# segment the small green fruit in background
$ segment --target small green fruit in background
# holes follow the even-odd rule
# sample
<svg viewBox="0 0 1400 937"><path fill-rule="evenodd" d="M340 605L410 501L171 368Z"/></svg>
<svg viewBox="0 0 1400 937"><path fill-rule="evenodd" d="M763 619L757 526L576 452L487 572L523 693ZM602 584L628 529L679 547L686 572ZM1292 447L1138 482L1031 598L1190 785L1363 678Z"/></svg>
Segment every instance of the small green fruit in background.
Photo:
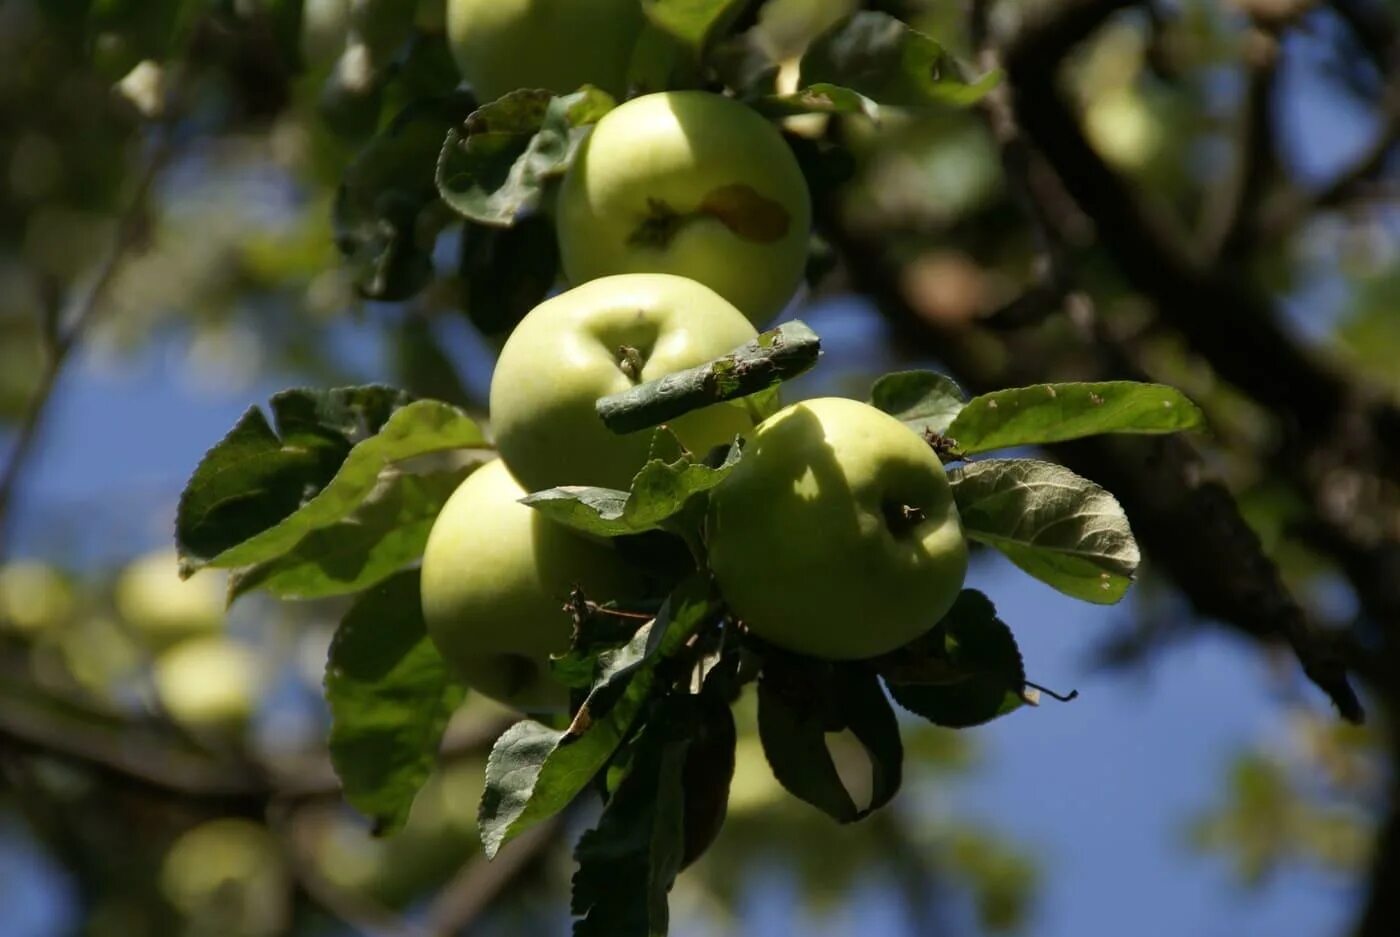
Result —
<svg viewBox="0 0 1400 937"><path fill-rule="evenodd" d="M520 88L543 88L560 94L571 93L584 84L593 84L619 97L626 91L626 79L633 48L644 22L640 0L450 0L447 15L451 49L463 76L483 104Z"/></svg>
<svg viewBox="0 0 1400 937"><path fill-rule="evenodd" d="M162 865L160 879L165 898L186 918L198 924L198 932L255 937L284 933L290 918L292 889L280 844L264 825L243 819L226 818L205 822L183 833L169 848Z"/></svg>
<svg viewBox="0 0 1400 937"><path fill-rule="evenodd" d="M67 579L54 567L38 561L19 561L0 567L0 629L11 629L32 634L53 628L65 622L72 614L76 603L72 588Z"/></svg>
<svg viewBox="0 0 1400 937"><path fill-rule="evenodd" d="M197 730L220 731L237 731L244 727L255 710L263 683L263 671L257 655L250 647L219 635L188 639L165 652L155 662L153 676L157 696L162 706L176 722Z"/></svg>
<svg viewBox="0 0 1400 937"><path fill-rule="evenodd" d="M570 484L626 489L649 455L652 434L648 430L620 436L608 430L596 413L595 402L603 397L722 356L756 337L754 328L737 309L705 286L676 276L639 274L598 279L548 300L526 315L503 347L491 382L490 407L498 449L510 470L529 492ZM669 425L689 451L701 455L753 428L748 404L731 401L686 414ZM623 347L635 350L634 358L619 353Z"/></svg>
<svg viewBox="0 0 1400 937"><path fill-rule="evenodd" d="M116 583L115 602L121 618L150 646L160 648L194 635L205 634L221 630L224 621L225 583L221 575L210 572L199 573L187 580L179 579L177 553L173 550L161 550L139 557L124 569Z"/></svg>
<svg viewBox="0 0 1400 937"><path fill-rule="evenodd" d="M928 631L943 617L961 590L967 566L967 547L944 468L926 443L898 420L869 405L846 399L824 398L791 405L763 423L752 437L738 466L713 494L707 532L711 564L723 593L737 615L755 635L790 651L832 660L861 659L892 651Z"/></svg>
<svg viewBox="0 0 1400 937"><path fill-rule="evenodd" d="M421 579L422 609L431 638L445 658L473 690L523 711L563 710L568 705L568 690L552 678L549 656L568 650L573 626L563 607L577 585L589 599L600 602L642 594L643 582L606 543L586 539L518 502L526 493L499 459L473 472L445 504L432 529L423 555Z"/></svg>
<svg viewBox="0 0 1400 937"><path fill-rule="evenodd" d="M791 300L803 277L809 243L811 210L809 190L796 160L775 126L742 103L708 92L682 91L645 95L625 103L603 117L581 147L561 187L556 218L565 277L575 284L608 275L641 272L672 273L702 282L736 306L758 326L770 321Z"/></svg>

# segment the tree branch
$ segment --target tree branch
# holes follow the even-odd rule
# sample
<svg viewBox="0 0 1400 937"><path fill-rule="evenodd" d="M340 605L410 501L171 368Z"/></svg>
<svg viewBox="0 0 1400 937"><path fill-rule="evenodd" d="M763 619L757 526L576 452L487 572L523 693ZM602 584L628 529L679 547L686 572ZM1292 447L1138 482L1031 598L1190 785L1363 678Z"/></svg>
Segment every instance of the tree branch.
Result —
<svg viewBox="0 0 1400 937"><path fill-rule="evenodd" d="M1201 353L1214 362L1221 376L1258 400L1261 404L1292 419L1299 433L1325 435L1339 416L1352 410L1351 389L1341 377L1317 361L1280 328L1271 302L1229 274L1213 271L1187 251L1182 237L1140 205L1131 184L1106 164L1085 138L1076 115L1058 86L1059 64L1072 47L1090 35L1114 13L1133 4L1124 0L1070 0L1029 19L1004 53L1018 121L1031 142L1045 156L1079 206L1096 224L1100 241L1137 289L1154 301L1161 315L1180 329Z"/></svg>
<svg viewBox="0 0 1400 937"><path fill-rule="evenodd" d="M164 124L156 128L156 136L145 168L137 181L130 203L119 220L113 247L97 271L92 284L73 312L68 323L61 322L61 310L53 308L48 311L44 330L46 362L38 383L16 430L11 448L0 477L0 558L7 552L9 510L23 473L34 451L49 403L72 353L101 310L107 293L121 268L144 238L151 195L158 177L173 155L172 128Z"/></svg>

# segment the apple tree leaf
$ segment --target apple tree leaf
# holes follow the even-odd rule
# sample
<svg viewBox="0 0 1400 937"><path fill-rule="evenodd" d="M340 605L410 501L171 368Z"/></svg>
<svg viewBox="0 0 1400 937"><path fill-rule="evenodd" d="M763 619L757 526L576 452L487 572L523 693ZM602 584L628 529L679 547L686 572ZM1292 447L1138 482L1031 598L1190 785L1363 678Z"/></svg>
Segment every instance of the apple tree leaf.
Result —
<svg viewBox="0 0 1400 937"><path fill-rule="evenodd" d="M880 114L879 104L849 88L825 82L817 82L787 94L772 94L754 100L751 105L760 112L770 117L779 118L805 114L861 114L878 121Z"/></svg>
<svg viewBox="0 0 1400 937"><path fill-rule="evenodd" d="M486 446L485 436L473 420L456 407L430 400L409 402L403 394L383 388L360 388L320 395L297 391L277 395L271 402L278 432L274 433L258 409L250 410L229 436L205 456L182 496L177 517L177 536L184 566L232 568L265 563L291 552L310 533L344 521L377 487L382 471L395 462L431 453ZM311 456L305 451L308 435L319 463L313 473L294 469ZM339 425L305 424L306 418L321 420L327 416ZM274 476L282 464L290 474L285 480Z"/></svg>
<svg viewBox="0 0 1400 937"><path fill-rule="evenodd" d="M949 477L965 533L969 538L996 548L1027 573L1072 597L1098 604L1113 604L1123 598L1140 561L1139 550L1121 506L1108 491L1057 464L1032 459L985 459L949 469Z"/></svg>
<svg viewBox="0 0 1400 937"><path fill-rule="evenodd" d="M772 53L765 38L758 29L750 29L723 38L713 43L706 53L706 64L722 85L735 90L739 98L755 106L767 96L775 94L780 67Z"/></svg>
<svg viewBox="0 0 1400 937"><path fill-rule="evenodd" d="M271 418L256 406L247 410L227 436L205 454L183 491L177 511L176 536L184 565L191 572L225 551L270 528L295 512L309 494L322 490L339 471L354 446L377 433L394 413L412 401L404 392L378 385L325 391L289 390L273 396L269 403Z"/></svg>
<svg viewBox="0 0 1400 937"><path fill-rule="evenodd" d="M559 276L558 248L553 223L547 217L537 215L521 219L508 228L467 225L463 233L459 266L459 273L465 288L465 311L472 323L486 336L505 336L537 305L545 299Z"/></svg>
<svg viewBox="0 0 1400 937"><path fill-rule="evenodd" d="M885 374L874 383L870 404L900 420L920 434L933 433L943 435L965 404L966 394L952 379L940 373L931 371L905 371Z"/></svg>
<svg viewBox="0 0 1400 937"><path fill-rule="evenodd" d="M432 771L446 723L464 698L465 689L454 678L429 638L420 612L418 571L412 570L397 574L364 593L345 616L331 645L325 680L325 692L331 714L329 753L349 804L376 821L377 830L388 833L402 827L417 792Z"/></svg>
<svg viewBox="0 0 1400 937"><path fill-rule="evenodd" d="M724 450L721 462L697 461L686 453L671 462L655 457L644 464L633 480L630 492L579 486L564 486L527 495L520 501L559 523L596 536L616 537L658 529L681 513L692 497L712 489L721 483L738 462L742 451L738 440Z"/></svg>
<svg viewBox="0 0 1400 937"><path fill-rule="evenodd" d="M454 211L471 221L488 226L508 227L539 208L547 182L565 173L589 127L615 106L614 98L598 88L587 86L571 94L559 96L538 89L520 89L475 110L463 123L447 132L437 165L436 181L439 194Z"/></svg>
<svg viewBox="0 0 1400 937"><path fill-rule="evenodd" d="M938 725L950 728L962 728L982 724L1016 709L1025 703L1026 679L1021 655L1009 627L997 617L993 604L983 593L971 589L963 591L940 623L926 635L876 662L894 700L902 707Z"/></svg>
<svg viewBox="0 0 1400 937"><path fill-rule="evenodd" d="M903 753L896 719L873 670L862 663L830 662L773 652L766 656L758 687L758 725L761 742L776 779L791 793L842 823L857 821L890 801L901 784ZM858 742L859 752L844 751L838 765L828 737L849 732ZM859 804L855 795L865 793Z"/></svg>
<svg viewBox="0 0 1400 937"><path fill-rule="evenodd" d="M572 932L577 937L614 937L618 935L666 935L669 927L668 895L684 861L687 756L699 720L693 697L679 696L662 701L650 715L634 744L628 768L608 801L596 828L583 834L574 852L577 866L572 885L571 912L579 917Z"/></svg>
<svg viewBox="0 0 1400 937"><path fill-rule="evenodd" d="M478 816L479 831L487 857L493 857L502 845L529 827L559 812L607 765L645 705L654 687L658 664L674 655L712 614L713 607L707 584L697 578L679 587L665 603L654 621L643 627L625 647L599 656L599 679L567 729L557 730L527 719L518 723L501 736L488 759L485 787Z"/></svg>
<svg viewBox="0 0 1400 937"><path fill-rule="evenodd" d="M235 572L229 581L229 602L251 591L263 591L283 599L308 600L357 593L379 582L421 558L431 527L442 507L467 474L465 469L419 475L389 470L380 479L376 487L353 513L336 523L312 531L290 551L278 557Z"/></svg>
<svg viewBox="0 0 1400 937"><path fill-rule="evenodd" d="M1043 384L997 391L974 398L960 411L947 432L967 454L1001 448L1059 442L1106 433L1163 434L1201 427L1205 421L1201 410L1181 392L1167 385L1120 381L1116 382Z"/></svg>
<svg viewBox="0 0 1400 937"><path fill-rule="evenodd" d="M821 350L820 337L801 321L792 321L760 334L755 339L712 361L647 382L598 400L596 407L600 417L613 433L625 434L660 425L692 411L720 402L749 397L801 374L815 365Z"/></svg>
<svg viewBox="0 0 1400 937"><path fill-rule="evenodd" d="M1000 74L993 72L969 83L955 59L933 39L885 12L862 11L842 20L814 41L801 60L801 93L815 86L833 86L858 95L871 102L860 109L889 106L918 107L939 104L970 107L999 83ZM815 96L815 101L834 95L829 91Z"/></svg>
<svg viewBox="0 0 1400 937"><path fill-rule="evenodd" d="M409 106L364 147L343 174L333 208L334 241L350 267L358 290L368 298L385 301L404 300L418 293L433 278L432 251L438 228L422 223L439 199L434 177L438 154L448 130L468 113L474 102L470 95L454 94L443 97L423 99Z"/></svg>

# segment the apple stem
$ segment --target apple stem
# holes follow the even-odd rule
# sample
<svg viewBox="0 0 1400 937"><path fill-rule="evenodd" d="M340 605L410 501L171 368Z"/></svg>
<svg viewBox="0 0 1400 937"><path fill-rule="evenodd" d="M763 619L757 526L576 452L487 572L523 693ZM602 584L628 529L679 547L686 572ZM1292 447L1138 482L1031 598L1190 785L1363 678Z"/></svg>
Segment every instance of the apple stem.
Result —
<svg viewBox="0 0 1400 937"><path fill-rule="evenodd" d="M1059 702L1070 702L1078 698L1079 694L1079 690L1071 690L1069 694L1061 694L1030 681L1025 681L1025 686L1032 689L1049 696Z"/></svg>
<svg viewBox="0 0 1400 937"><path fill-rule="evenodd" d="M623 345L618 348L618 366L627 377L634 382L639 382L644 365L644 363L640 350L632 346Z"/></svg>

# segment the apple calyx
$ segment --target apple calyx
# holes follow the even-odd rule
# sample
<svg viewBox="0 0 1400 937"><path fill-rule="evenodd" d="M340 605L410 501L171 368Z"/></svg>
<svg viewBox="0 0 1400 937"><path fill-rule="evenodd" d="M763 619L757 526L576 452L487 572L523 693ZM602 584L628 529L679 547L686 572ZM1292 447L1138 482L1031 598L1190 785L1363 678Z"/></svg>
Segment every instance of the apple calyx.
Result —
<svg viewBox="0 0 1400 937"><path fill-rule="evenodd" d="M927 520L927 514L919 507L890 501L886 501L882 506L882 511L888 528L896 538L902 538L914 530L921 524Z"/></svg>
<svg viewBox="0 0 1400 937"><path fill-rule="evenodd" d="M765 196L748 184L734 183L718 187L708 192L694 211L681 212L662 199L647 198L648 214L627 239L630 246L665 249L683 227L695 220L708 218L717 220L738 237L752 242L764 244L779 242L786 237L791 226L791 216L782 204Z"/></svg>

